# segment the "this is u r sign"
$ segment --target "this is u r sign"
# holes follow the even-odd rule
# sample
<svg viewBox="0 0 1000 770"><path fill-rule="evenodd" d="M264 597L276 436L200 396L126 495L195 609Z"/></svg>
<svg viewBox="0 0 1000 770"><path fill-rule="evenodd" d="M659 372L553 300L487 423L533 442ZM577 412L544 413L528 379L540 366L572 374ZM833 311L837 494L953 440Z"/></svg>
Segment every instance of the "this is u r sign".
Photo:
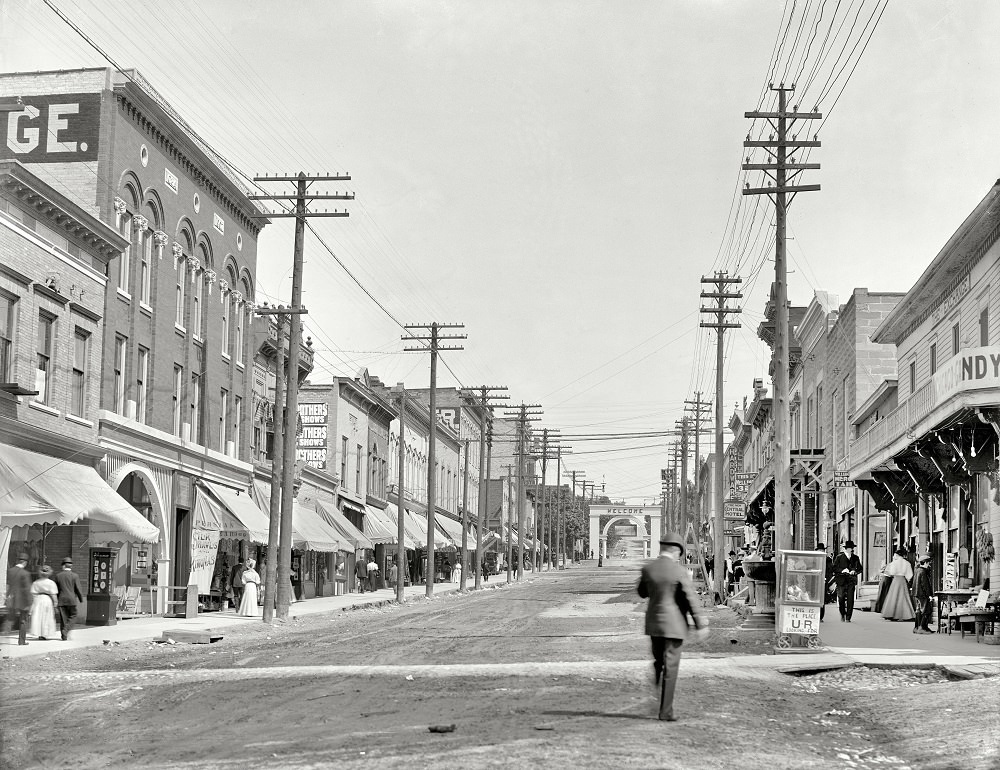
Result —
<svg viewBox="0 0 1000 770"><path fill-rule="evenodd" d="M100 117L100 94L66 94L22 97L23 107L0 116L0 159L12 159L27 163L92 161L97 159Z"/></svg>

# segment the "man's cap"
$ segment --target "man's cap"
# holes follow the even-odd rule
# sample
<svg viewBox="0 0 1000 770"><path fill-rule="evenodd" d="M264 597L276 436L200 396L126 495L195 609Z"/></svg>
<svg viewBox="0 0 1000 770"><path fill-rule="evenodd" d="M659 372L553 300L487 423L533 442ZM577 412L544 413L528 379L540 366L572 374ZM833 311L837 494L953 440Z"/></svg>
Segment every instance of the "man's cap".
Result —
<svg viewBox="0 0 1000 770"><path fill-rule="evenodd" d="M30 561L29 555L25 552L21 552L18 556L18 561L22 561L26 562Z"/></svg>
<svg viewBox="0 0 1000 770"><path fill-rule="evenodd" d="M853 540L847 540L844 544L844 548L854 548L857 546L856 545Z"/></svg>
<svg viewBox="0 0 1000 770"><path fill-rule="evenodd" d="M734 550L730 550L728 553L728 555L736 555L736 553Z"/></svg>
<svg viewBox="0 0 1000 770"><path fill-rule="evenodd" d="M930 555L923 555L925 556L921 556L917 561L921 564L924 563L928 563L932 561L932 556Z"/></svg>
<svg viewBox="0 0 1000 770"><path fill-rule="evenodd" d="M683 537L679 534L675 532L668 532L661 536L659 541L661 546L666 545L677 545L681 550L682 555L685 550L685 543Z"/></svg>
<svg viewBox="0 0 1000 770"><path fill-rule="evenodd" d="M816 550L819 551L825 551L826 547L824 543L820 542L821 543L817 543Z"/></svg>
<svg viewBox="0 0 1000 770"><path fill-rule="evenodd" d="M73 561L70 557L65 557L64 559L63 557L61 564L64 565L68 565L66 564L72 565Z"/></svg>

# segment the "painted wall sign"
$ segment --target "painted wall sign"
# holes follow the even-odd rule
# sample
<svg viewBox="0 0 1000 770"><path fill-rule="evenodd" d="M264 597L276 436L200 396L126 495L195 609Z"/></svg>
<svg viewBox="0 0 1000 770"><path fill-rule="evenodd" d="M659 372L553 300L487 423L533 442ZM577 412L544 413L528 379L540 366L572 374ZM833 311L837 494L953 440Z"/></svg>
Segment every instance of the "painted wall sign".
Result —
<svg viewBox="0 0 1000 770"><path fill-rule="evenodd" d="M297 444L299 448L325 448L327 445L328 433L328 429L326 425L320 425L318 426L304 426L301 432L297 438Z"/></svg>
<svg viewBox="0 0 1000 770"><path fill-rule="evenodd" d="M945 315L955 308L959 302L971 289L971 273L964 276L958 284L949 293L934 310L932 314L933 321L936 323Z"/></svg>
<svg viewBox="0 0 1000 770"><path fill-rule="evenodd" d="M1000 387L1000 347L990 346L962 350L943 365L934 375L935 405L939 405L960 392L988 388L994 389Z"/></svg>
<svg viewBox="0 0 1000 770"><path fill-rule="evenodd" d="M296 449L296 456L297 460L304 462L313 467L322 470L326 468L327 449Z"/></svg>
<svg viewBox="0 0 1000 770"><path fill-rule="evenodd" d="M19 110L0 114L0 159L14 159L24 163L76 162L95 161L98 156L101 94L90 93L29 96L21 96L24 106Z"/></svg>
<svg viewBox="0 0 1000 770"><path fill-rule="evenodd" d="M322 425L327 423L328 419L328 405L322 401L318 403L299 403L298 408L299 415L303 425Z"/></svg>

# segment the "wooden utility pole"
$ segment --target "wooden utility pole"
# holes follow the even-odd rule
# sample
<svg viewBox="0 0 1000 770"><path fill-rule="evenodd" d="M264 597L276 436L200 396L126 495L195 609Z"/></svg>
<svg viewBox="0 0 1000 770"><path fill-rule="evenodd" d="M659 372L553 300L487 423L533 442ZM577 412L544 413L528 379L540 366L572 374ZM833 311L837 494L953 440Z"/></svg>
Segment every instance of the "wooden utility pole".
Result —
<svg viewBox="0 0 1000 770"><path fill-rule="evenodd" d="M557 469L556 490L557 494L556 511L556 556L555 569L565 569L566 539L566 523L561 488L561 475L562 457L564 453L571 454L572 450L560 443L555 446L557 451L556 458Z"/></svg>
<svg viewBox="0 0 1000 770"><path fill-rule="evenodd" d="M787 550L791 545L790 410L789 399L789 340L786 255L786 212L796 193L820 190L820 185L796 185L790 183L805 170L819 169L819 163L798 163L789 154L807 148L817 148L821 145L816 136L811 140L798 140L797 134L788 135L797 121L818 119L823 116L817 111L805 113L786 109L787 94L794 90L794 85L787 87L783 83L778 86L770 85L770 90L778 92L778 110L774 112L754 111L745 113L745 118L766 120L774 132L765 140L751 140L749 133L743 147L764 149L768 156L765 163L753 163L749 156L742 170L761 170L772 182L765 187L751 188L748 183L743 195L768 195L776 207L775 292L775 341L772 358L775 417L775 451L774 550Z"/></svg>
<svg viewBox="0 0 1000 770"><path fill-rule="evenodd" d="M428 330L428 335L416 335L411 332L401 338L405 341L419 341L427 343L418 347L404 348L408 352L430 351L429 429L428 453L427 516L427 534L426 549L428 565L425 575L425 595L430 598L433 594L435 567L435 554L434 550L436 502L436 478L437 474L435 453L436 445L436 429L438 418L436 406L436 384L437 362L439 351L446 350L465 350L461 345L440 345L441 340L452 340L467 339L467 334L443 335L439 332L443 329L463 329L465 324L457 324L433 322L429 324L408 324L403 327L408 330Z"/></svg>
<svg viewBox="0 0 1000 770"><path fill-rule="evenodd" d="M479 408L480 426L479 457L479 498L477 502L477 535L475 569L475 588L481 588L483 551L483 533L487 513L492 441L492 410L496 401L509 399L507 395L491 395L491 391L507 391L506 386L479 386L462 388L462 396L474 401ZM485 476L484 473L484 455L485 457ZM466 525L464 517L462 526Z"/></svg>
<svg viewBox="0 0 1000 770"><path fill-rule="evenodd" d="M716 346L715 440L715 463L713 485L714 511L714 550L714 588L718 601L726 596L724 571L725 549L724 533L725 525L724 513L725 499L723 469L724 435L723 431L724 365L724 336L726 329L740 329L739 322L728 318L741 313L741 308L727 306L728 300L740 300L743 295L738 290L730 288L741 284L741 278L728 276L728 272L716 272L714 278L702 277L701 283L714 286L714 291L701 291L702 299L716 300L716 307L701 307L700 312L714 319L700 322L701 327L715 329L717 333Z"/></svg>
<svg viewBox="0 0 1000 770"><path fill-rule="evenodd" d="M285 327L284 305L276 308L263 308L256 311L260 315L269 315L273 312L276 316L277 341L276 346L274 405L272 411L272 453L268 543L263 600L263 622L272 624L276 602L275 592L277 584L277 557L280 540L281 509L280 502L281 479L283 470L283 411L285 364Z"/></svg>
<svg viewBox="0 0 1000 770"><path fill-rule="evenodd" d="M513 554L512 533L513 519L512 510L514 502L512 484L512 473L513 467L509 464L506 469L507 502L506 511L506 539L505 543L506 581L509 585L512 581L512 570Z"/></svg>
<svg viewBox="0 0 1000 770"><path fill-rule="evenodd" d="M524 567L524 558L525 517L525 483L524 476L526 453L525 441L528 423L539 420L542 414L540 405L534 404L526 404L522 402L515 410L504 412L508 416L514 416L517 420L517 501L518 523L518 566L517 575L519 581L523 579Z"/></svg>
<svg viewBox="0 0 1000 770"><path fill-rule="evenodd" d="M406 451L405 446L406 393L404 384L401 382L396 385L395 391L399 394L399 425L398 448L397 491L397 549L396 558L397 570L396 597L399 604L404 602L405 571L407 568L405 552L405 531L404 526L405 508L404 504Z"/></svg>
<svg viewBox="0 0 1000 770"><path fill-rule="evenodd" d="M575 511L576 505L576 495L577 477L579 476L582 481L585 471L574 470L570 471L571 477L571 506ZM588 552L596 545L588 542L586 551ZM585 553L583 558L588 558L589 553ZM589 527L587 531L589 532Z"/></svg>
<svg viewBox="0 0 1000 770"><path fill-rule="evenodd" d="M700 435L702 431L702 417L710 413L712 401L705 401L701 400L702 392L697 391L693 400L685 400L684 412L693 414L694 428L693 434L694 440L695 496L700 498Z"/></svg>
<svg viewBox="0 0 1000 770"><path fill-rule="evenodd" d="M298 415L298 367L301 344L302 291L304 256L304 234L308 217L348 217L348 211L308 211L307 203L318 200L354 200L353 193L307 194L308 187L315 182L350 181L351 175L308 175L301 171L298 175L256 176L254 182L267 182L296 183L295 195L279 194L249 195L249 199L280 203L294 201L294 210L262 214L258 218L295 218L295 223L290 320L287 384L283 434L283 469L280 488L281 498L281 511L276 580L276 611L279 619L287 619L291 596L291 573L292 525ZM272 500L275 492L272 483Z"/></svg>
<svg viewBox="0 0 1000 770"><path fill-rule="evenodd" d="M681 436L679 453L680 457L680 514L678 518L679 531L685 530L689 512L688 501L688 456L690 452L689 437L689 419L686 415L678 422L681 432Z"/></svg>
<svg viewBox="0 0 1000 770"><path fill-rule="evenodd" d="M463 475L463 488L462 511L461 521L462 527L461 556L461 577L458 591L461 593L465 591L465 587L468 576L468 560L467 556L468 542L468 513L467 509L468 503L469 465L469 452L471 440L467 437L464 441L465 461Z"/></svg>

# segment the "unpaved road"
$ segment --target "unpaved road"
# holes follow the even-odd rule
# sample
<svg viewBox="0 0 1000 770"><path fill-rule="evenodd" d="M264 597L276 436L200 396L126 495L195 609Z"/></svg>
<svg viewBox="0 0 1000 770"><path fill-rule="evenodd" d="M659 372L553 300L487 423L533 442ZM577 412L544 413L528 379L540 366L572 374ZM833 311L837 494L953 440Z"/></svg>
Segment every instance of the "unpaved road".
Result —
<svg viewBox="0 0 1000 770"><path fill-rule="evenodd" d="M765 652L768 640L731 629L737 621L728 611L712 612L713 637L706 643L687 647L677 698L678 723L658 723L640 604L632 591L633 571L616 565L600 570L576 569L520 585L380 609L312 616L280 626L249 625L229 630L224 640L212 645L157 645L141 642L3 662L0 714L3 767L278 768L496 766L544 767L809 768L887 767L902 768L993 768L999 766L997 681L952 682L925 676L932 683L870 691L806 685L743 655ZM431 725L455 725L453 732L429 733Z"/></svg>

